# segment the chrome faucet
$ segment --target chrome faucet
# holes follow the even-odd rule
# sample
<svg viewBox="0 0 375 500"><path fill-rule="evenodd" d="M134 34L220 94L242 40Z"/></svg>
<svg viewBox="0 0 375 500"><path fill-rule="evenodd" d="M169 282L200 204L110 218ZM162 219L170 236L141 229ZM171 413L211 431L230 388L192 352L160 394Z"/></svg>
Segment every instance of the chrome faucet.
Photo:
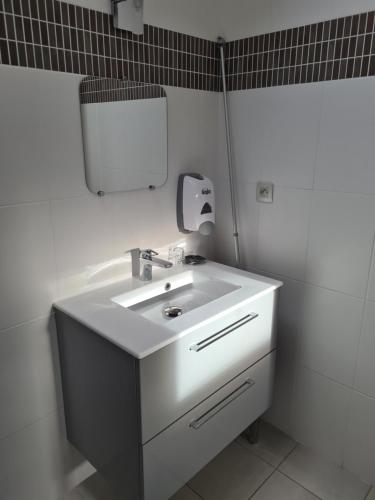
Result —
<svg viewBox="0 0 375 500"><path fill-rule="evenodd" d="M167 269L172 267L174 265L170 262L156 257L155 256L159 254L153 250L149 249L141 250L140 248L135 248L125 253L131 253L132 263L132 276L138 278L143 281L152 281L152 268L153 266Z"/></svg>

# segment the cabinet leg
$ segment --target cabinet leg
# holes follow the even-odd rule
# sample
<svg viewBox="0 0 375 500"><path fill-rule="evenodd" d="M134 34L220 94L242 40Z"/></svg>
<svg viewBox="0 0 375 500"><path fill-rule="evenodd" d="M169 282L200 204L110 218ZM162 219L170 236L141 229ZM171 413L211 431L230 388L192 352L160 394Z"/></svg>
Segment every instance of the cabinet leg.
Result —
<svg viewBox="0 0 375 500"><path fill-rule="evenodd" d="M244 431L244 435L251 445L252 444L256 444L259 442L260 424L260 419L258 419L252 424Z"/></svg>

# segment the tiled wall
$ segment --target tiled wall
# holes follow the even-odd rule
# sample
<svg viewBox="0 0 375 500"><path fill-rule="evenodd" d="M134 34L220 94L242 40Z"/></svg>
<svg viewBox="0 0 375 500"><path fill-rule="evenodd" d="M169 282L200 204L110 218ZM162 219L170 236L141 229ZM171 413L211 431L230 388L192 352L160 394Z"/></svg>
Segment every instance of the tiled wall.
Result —
<svg viewBox="0 0 375 500"><path fill-rule="evenodd" d="M219 84L217 50L215 42L145 24L144 35L138 36L126 31L114 30L111 15L54 0L0 0L0 64L9 64L50 70L112 78L126 78L137 81L206 90L217 90Z"/></svg>
<svg viewBox="0 0 375 500"><path fill-rule="evenodd" d="M375 21L374 11L351 16L247 38L231 42L226 45L226 51L228 82L228 90L235 90L265 87L370 76L375 75Z"/></svg>
<svg viewBox="0 0 375 500"><path fill-rule="evenodd" d="M215 42L145 24L145 35L139 36L113 28L111 15L55 0L0 0L0 63L112 78L127 78L133 81L215 91L220 91L220 69L217 46ZM236 90L370 76L375 74L375 18L374 12L360 14L228 42L225 50L229 90Z"/></svg>
<svg viewBox="0 0 375 500"><path fill-rule="evenodd" d="M143 84L139 82L134 82L127 80L120 81L116 79L112 79L93 77L87 77L80 83L80 98L81 104L111 102L158 98L166 97L166 92L161 86L150 84Z"/></svg>
<svg viewBox="0 0 375 500"><path fill-rule="evenodd" d="M268 416L274 424L283 429L299 441L318 450L370 483L375 484L375 436L373 424L375 417L375 255L374 248L375 226L375 143L374 139L375 95L375 77L265 88L230 93L230 102L234 157L236 165L240 244L244 268L281 279L284 283L279 304L278 335L279 346L274 405ZM225 163L219 161L216 173L218 238L216 246L222 260L229 262L233 252L227 215L230 210ZM270 204L258 203L256 199L256 185L258 181L274 182L274 202ZM217 144L221 147L226 138L223 130ZM225 151L220 150L219 158L225 158Z"/></svg>
<svg viewBox="0 0 375 500"><path fill-rule="evenodd" d="M127 249L139 246L157 249L167 255L169 245L186 244L186 252L206 254L211 242L204 237L182 236L176 225L175 200L178 176L191 166L211 178L215 158L216 138L212 131L216 128L218 94L173 87L167 87L169 139L169 161L168 180L161 189L118 193L99 199L86 188L81 133L79 95L80 75L18 68L2 65L0 69L0 277L0 500L57 500L92 471L67 443L65 435L53 316L50 316L52 302L59 297L77 293L108 279L130 277L130 260L123 254Z"/></svg>

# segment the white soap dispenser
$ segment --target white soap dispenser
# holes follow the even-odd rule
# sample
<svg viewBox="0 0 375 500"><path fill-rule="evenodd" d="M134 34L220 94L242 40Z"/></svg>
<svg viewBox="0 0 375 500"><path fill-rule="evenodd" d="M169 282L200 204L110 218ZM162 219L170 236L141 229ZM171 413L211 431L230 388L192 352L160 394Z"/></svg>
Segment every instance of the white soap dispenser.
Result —
<svg viewBox="0 0 375 500"><path fill-rule="evenodd" d="M204 235L208 235L212 233L215 222L215 200L213 183L208 178L198 174L181 174L179 178L177 198L177 221L180 232L187 233L198 231Z"/></svg>

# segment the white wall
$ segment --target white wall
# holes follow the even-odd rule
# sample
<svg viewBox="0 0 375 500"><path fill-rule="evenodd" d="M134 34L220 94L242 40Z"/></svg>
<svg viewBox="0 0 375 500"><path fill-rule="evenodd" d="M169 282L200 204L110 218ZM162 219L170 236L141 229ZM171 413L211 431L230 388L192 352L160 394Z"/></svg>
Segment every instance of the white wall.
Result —
<svg viewBox="0 0 375 500"><path fill-rule="evenodd" d="M218 0L144 0L144 22L156 26L180 32L207 39L216 40L218 33L218 21L217 8ZM67 0L70 3L109 13L111 12L111 0Z"/></svg>
<svg viewBox="0 0 375 500"><path fill-rule="evenodd" d="M78 92L79 76L4 66L0 66L0 235L0 466L0 498L8 500L56 500L65 491L80 482L91 470L65 441L62 413L62 401L56 353L54 322L50 314L52 302L56 298L81 291L108 279L129 276L131 263L122 257L124 250L137 246L166 249L171 243L187 240L187 248L204 252L209 240L188 238L177 231L175 205L177 179L180 172L195 170L211 176L216 149L215 137L211 133L217 122L217 94L167 87L169 131L169 177L165 186L152 192L140 191L110 195L100 199L90 193L85 185Z"/></svg>
<svg viewBox="0 0 375 500"><path fill-rule="evenodd" d="M298 26L368 11L374 10L374 0L236 0L222 1L216 2L217 8L216 18L217 22L217 31L229 40L236 39Z"/></svg>
<svg viewBox="0 0 375 500"><path fill-rule="evenodd" d="M374 266L375 202L375 152L374 129L375 103L375 78L367 78L293 86L268 88L230 93L230 101L239 206L240 237L243 260L247 268L281 279L285 284L281 294L279 318L279 352L275 402L268 419L299 441L317 449L371 483L375 484L375 470L373 464L375 445L373 425L375 414L375 270ZM261 180L275 183L274 204L256 203L256 183ZM224 219L229 212L229 203L223 164L216 173L221 192L218 219ZM217 246L221 260L232 261L229 225L225 221Z"/></svg>

